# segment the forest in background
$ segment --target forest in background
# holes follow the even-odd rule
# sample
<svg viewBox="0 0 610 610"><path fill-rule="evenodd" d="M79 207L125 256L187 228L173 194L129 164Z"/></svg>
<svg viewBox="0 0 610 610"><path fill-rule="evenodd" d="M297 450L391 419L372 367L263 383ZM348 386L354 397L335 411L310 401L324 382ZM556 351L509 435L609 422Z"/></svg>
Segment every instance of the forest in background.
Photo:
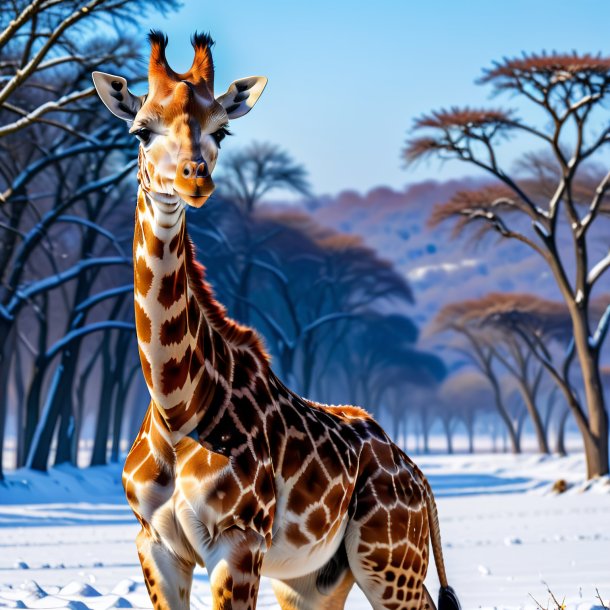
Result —
<svg viewBox="0 0 610 610"><path fill-rule="evenodd" d="M606 270L610 264L606 196L610 178L600 156L610 137L610 128L588 129L610 87L610 59L555 55L506 60L485 73L484 83L520 94L524 102L539 104L549 115L549 125L529 126L507 111L450 108L418 119L404 153L409 162L430 155L453 156L487 171L490 179L449 188L445 197L427 204L424 188L414 195L405 214L359 222L357 200L316 197L308 183L306 169L273 143L255 143L220 154L217 193L204 209L187 213L189 230L217 296L236 320L255 326L264 335L276 371L294 390L322 402L360 404L373 413L397 440L417 435L421 451L428 450L431 430L442 429L450 452L456 432L465 433L474 452L478 435L504 436L513 452L522 451L524 429L534 434L538 451L566 453L566 428L578 429L587 452L589 477L608 471L608 424L604 390L604 341L610 320ZM146 78L138 44L144 24L136 17L147 4L140 0L40 1L15 3L0 15L0 452L13 458L5 464L45 470L50 464L76 463L87 439L87 460L92 466L120 460L122 448L135 434L148 401L141 377L133 324L131 246L136 184L137 143L119 121L110 123L91 87L92 70L121 73L135 83ZM378 230L395 232L406 242L416 229L448 244L443 226L449 226L457 239L437 275L424 273L441 293L454 264L471 256L464 242L474 243L489 257L511 239L534 253L537 267L524 249L514 250L515 273L536 270L518 290L506 290L491 277L475 295L451 286L452 299L425 299L421 257L438 255L438 245L425 244L403 258L371 245ZM512 130L537 139L540 151L523 157L509 172L498 165L496 147ZM303 196L303 203L284 206L264 204L270 194L288 190ZM173 1L157 0L152 7L170 12L177 7ZM553 289L540 293L538 278ZM375 194L392 202L392 192Z"/></svg>

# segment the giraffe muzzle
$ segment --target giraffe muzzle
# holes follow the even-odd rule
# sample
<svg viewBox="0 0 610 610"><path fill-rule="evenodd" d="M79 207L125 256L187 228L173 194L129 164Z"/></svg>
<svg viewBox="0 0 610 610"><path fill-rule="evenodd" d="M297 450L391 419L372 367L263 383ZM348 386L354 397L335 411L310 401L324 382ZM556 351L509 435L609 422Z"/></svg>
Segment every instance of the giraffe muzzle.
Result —
<svg viewBox="0 0 610 610"><path fill-rule="evenodd" d="M205 161L194 161L187 160L179 162L174 182L174 189L179 196L188 204L195 207L201 207L213 192L215 187L214 183L209 172L208 166Z"/></svg>

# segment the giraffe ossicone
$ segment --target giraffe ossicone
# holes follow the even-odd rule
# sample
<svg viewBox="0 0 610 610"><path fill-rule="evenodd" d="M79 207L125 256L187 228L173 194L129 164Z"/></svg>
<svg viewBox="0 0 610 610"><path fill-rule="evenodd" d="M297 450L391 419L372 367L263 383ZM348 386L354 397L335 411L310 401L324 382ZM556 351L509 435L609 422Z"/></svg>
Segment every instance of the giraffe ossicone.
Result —
<svg viewBox="0 0 610 610"><path fill-rule="evenodd" d="M155 610L188 609L194 565L205 565L209 574L214 610L255 610L260 575L270 576L282 610L341 610L354 583L362 589L375 610L414 610L436 607L424 585L431 543L441 585L438 610L456 610L460 606L445 574L435 502L427 479L366 412L353 406L323 406L295 395L275 375L256 331L233 322L214 298L202 266L197 263L186 229L185 206L200 207L214 190L212 174L229 121L245 115L258 100L267 82L263 76L236 80L222 96L214 97L214 67L209 34L193 36L194 60L188 72L180 74L171 69L165 57L167 38L159 32L150 32L149 93L139 97L130 92L125 78L97 72L93 74L94 85L108 110L128 123L130 132L140 140L137 202L133 248L135 318L142 372L152 398L140 430L124 465L123 482L128 501L142 527L136 542L147 588Z"/></svg>

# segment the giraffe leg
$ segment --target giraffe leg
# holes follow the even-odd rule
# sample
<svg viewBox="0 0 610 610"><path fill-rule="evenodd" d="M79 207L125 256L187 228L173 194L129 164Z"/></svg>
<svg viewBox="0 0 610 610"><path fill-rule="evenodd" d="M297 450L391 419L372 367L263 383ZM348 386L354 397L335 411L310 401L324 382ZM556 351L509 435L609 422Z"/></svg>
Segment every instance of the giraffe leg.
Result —
<svg viewBox="0 0 610 610"><path fill-rule="evenodd" d="M205 561L209 576L212 595L212 610L255 610L260 580L260 571L263 555L264 541L260 535L250 530L235 529L224 533L215 540L213 545L206 554Z"/></svg>
<svg viewBox="0 0 610 610"><path fill-rule="evenodd" d="M190 606L190 594L194 565L180 559L174 554L160 541L154 540L152 536L143 529L135 539L147 589L153 605L154 610L188 610Z"/></svg>
<svg viewBox="0 0 610 610"><path fill-rule="evenodd" d="M281 610L343 610L348 595L355 581L351 573L348 569L333 586L321 591L317 583L319 571L296 579L284 580L273 580L272 585Z"/></svg>
<svg viewBox="0 0 610 610"><path fill-rule="evenodd" d="M369 479L360 491L355 503L353 516L346 531L346 546L348 562L358 584L375 610L423 610L436 608L423 585L427 570L429 530L426 504L421 496L414 492L409 495L398 494L399 485L382 472L379 479Z"/></svg>

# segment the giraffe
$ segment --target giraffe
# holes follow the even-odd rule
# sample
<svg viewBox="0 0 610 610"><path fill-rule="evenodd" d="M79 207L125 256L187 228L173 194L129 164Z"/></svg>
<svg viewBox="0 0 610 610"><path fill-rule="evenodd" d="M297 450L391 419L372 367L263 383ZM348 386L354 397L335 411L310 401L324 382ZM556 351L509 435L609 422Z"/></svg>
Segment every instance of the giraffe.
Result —
<svg viewBox="0 0 610 610"><path fill-rule="evenodd" d="M416 610L436 607L424 584L431 545L441 586L438 610L457 610L461 607L445 573L435 501L426 477L362 408L348 406L325 406L297 396L280 381L256 332L233 321L215 299L186 231L185 206L201 207L215 189L212 175L222 140L228 133L228 122L246 114L260 97L268 79L253 76L233 82L225 93L214 98L213 40L206 33L193 35L194 61L188 72L180 74L170 68L165 55L167 37L154 30L150 33L149 93L134 96L123 77L94 71L93 80L100 98L112 113L127 122L130 131L140 142L133 254L135 323L142 371L151 399L144 420L124 465L123 482L127 499L141 527L135 543L154 610L188 610L190 591L195 565L207 567L214 610L255 610L260 576L269 576L281 610L341 610L353 585L358 584L375 610Z"/></svg>

